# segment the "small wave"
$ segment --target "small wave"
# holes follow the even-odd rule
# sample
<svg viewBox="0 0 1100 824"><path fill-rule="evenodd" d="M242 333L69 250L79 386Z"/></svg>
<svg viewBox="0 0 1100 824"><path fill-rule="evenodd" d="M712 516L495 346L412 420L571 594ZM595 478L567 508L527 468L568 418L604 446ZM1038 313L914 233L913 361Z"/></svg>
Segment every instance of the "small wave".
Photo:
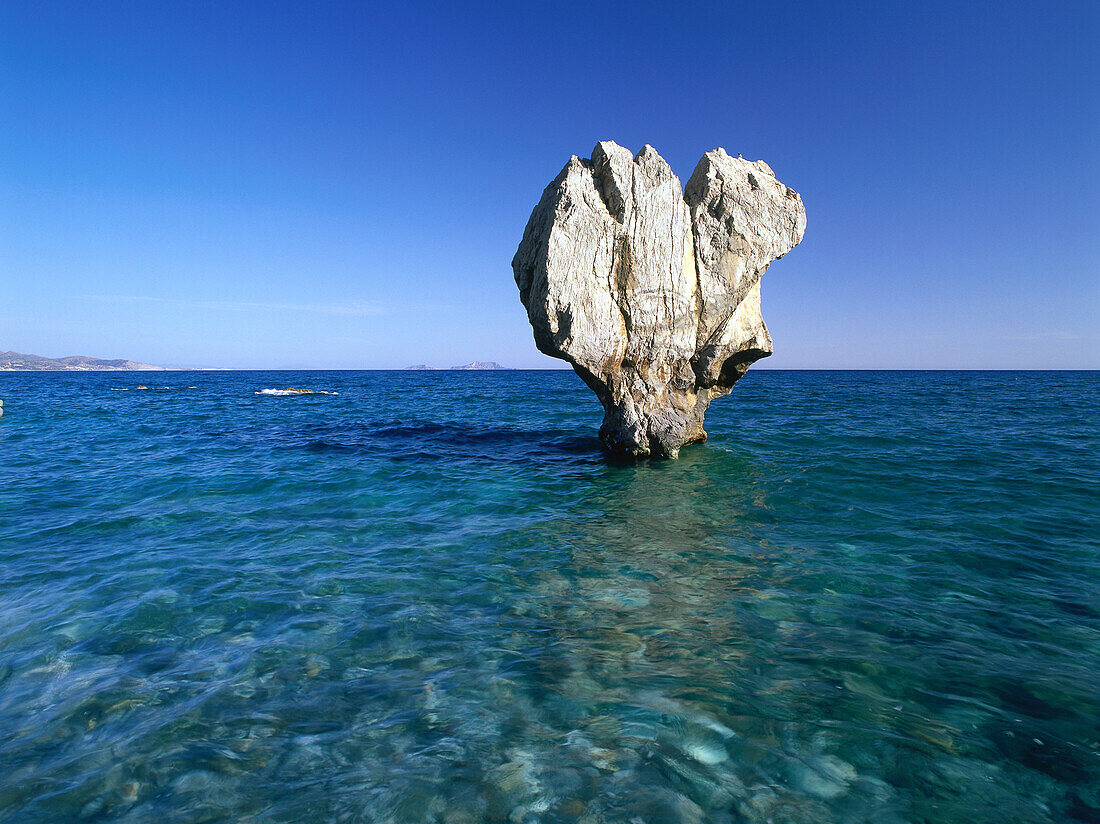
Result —
<svg viewBox="0 0 1100 824"><path fill-rule="evenodd" d="M320 390L316 390L305 388L290 388L282 389L266 388L253 393L257 395L282 396L307 395L311 394L330 395L338 395L339 393L330 391Z"/></svg>
<svg viewBox="0 0 1100 824"><path fill-rule="evenodd" d="M193 390L197 388L196 386L178 387L164 386L162 387L154 387L154 390ZM132 387L111 387L110 391L130 391ZM149 390L149 387L143 385L139 385L132 388L139 390Z"/></svg>

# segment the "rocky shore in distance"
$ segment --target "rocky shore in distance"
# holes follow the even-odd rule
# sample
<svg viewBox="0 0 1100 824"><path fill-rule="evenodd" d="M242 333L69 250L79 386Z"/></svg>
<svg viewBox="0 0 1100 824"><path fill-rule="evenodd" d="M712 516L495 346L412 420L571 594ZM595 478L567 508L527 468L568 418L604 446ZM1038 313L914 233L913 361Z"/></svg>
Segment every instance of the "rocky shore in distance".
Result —
<svg viewBox="0 0 1100 824"><path fill-rule="evenodd" d="M166 371L165 368L140 362L122 359L101 359L84 356L72 356L54 359L36 355L8 351L0 353L0 371Z"/></svg>

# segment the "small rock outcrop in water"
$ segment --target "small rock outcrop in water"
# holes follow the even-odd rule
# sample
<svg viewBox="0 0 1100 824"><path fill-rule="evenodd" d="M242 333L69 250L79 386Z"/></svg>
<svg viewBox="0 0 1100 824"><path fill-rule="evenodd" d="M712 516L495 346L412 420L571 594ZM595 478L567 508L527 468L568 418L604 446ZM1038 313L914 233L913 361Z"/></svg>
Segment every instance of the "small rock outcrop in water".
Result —
<svg viewBox="0 0 1100 824"><path fill-rule="evenodd" d="M772 353L772 341L760 313L760 278L771 263L802 241L806 214L799 194L778 181L765 161L751 162L716 148L702 157L684 189L664 159L648 144L636 155L611 141L598 142L589 160L573 156L546 190L530 218L511 266L540 351L567 361L601 400L606 413L599 434L609 452L626 455L675 457L682 445L706 440L703 418L711 399L727 394L753 362Z"/></svg>

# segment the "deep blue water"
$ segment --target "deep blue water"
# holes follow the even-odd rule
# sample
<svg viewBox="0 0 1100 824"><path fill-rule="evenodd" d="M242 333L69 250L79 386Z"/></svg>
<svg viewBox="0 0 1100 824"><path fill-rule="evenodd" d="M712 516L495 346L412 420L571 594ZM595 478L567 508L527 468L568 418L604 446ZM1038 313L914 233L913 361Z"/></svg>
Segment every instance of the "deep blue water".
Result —
<svg viewBox="0 0 1100 824"><path fill-rule="evenodd" d="M0 812L0 822L367 822L381 824L504 822L775 822L1056 822L1100 820L1100 385L1098 373L752 372L708 413L709 443L684 449L679 461L613 465L600 454L598 402L571 372L451 373L376 372L0 374ZM340 394L270 398L254 391L292 385Z"/></svg>

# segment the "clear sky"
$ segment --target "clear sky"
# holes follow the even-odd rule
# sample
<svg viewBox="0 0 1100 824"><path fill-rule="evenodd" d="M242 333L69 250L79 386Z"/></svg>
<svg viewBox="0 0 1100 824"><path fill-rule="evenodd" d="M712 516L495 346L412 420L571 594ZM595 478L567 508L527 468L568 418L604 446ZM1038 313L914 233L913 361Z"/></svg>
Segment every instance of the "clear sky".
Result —
<svg viewBox="0 0 1100 824"><path fill-rule="evenodd" d="M560 365L536 352L509 265L532 207L571 154L587 156L597 140L612 139L634 150L651 142L685 181L702 153L716 146L770 163L781 181L801 192L808 212L806 240L765 275L762 307L776 344L768 367L1100 368L1100 66L1100 3L575 3L26 2L0 5L0 348L56 356L124 357L168 365L273 368L382 368L495 360L517 368Z"/></svg>

